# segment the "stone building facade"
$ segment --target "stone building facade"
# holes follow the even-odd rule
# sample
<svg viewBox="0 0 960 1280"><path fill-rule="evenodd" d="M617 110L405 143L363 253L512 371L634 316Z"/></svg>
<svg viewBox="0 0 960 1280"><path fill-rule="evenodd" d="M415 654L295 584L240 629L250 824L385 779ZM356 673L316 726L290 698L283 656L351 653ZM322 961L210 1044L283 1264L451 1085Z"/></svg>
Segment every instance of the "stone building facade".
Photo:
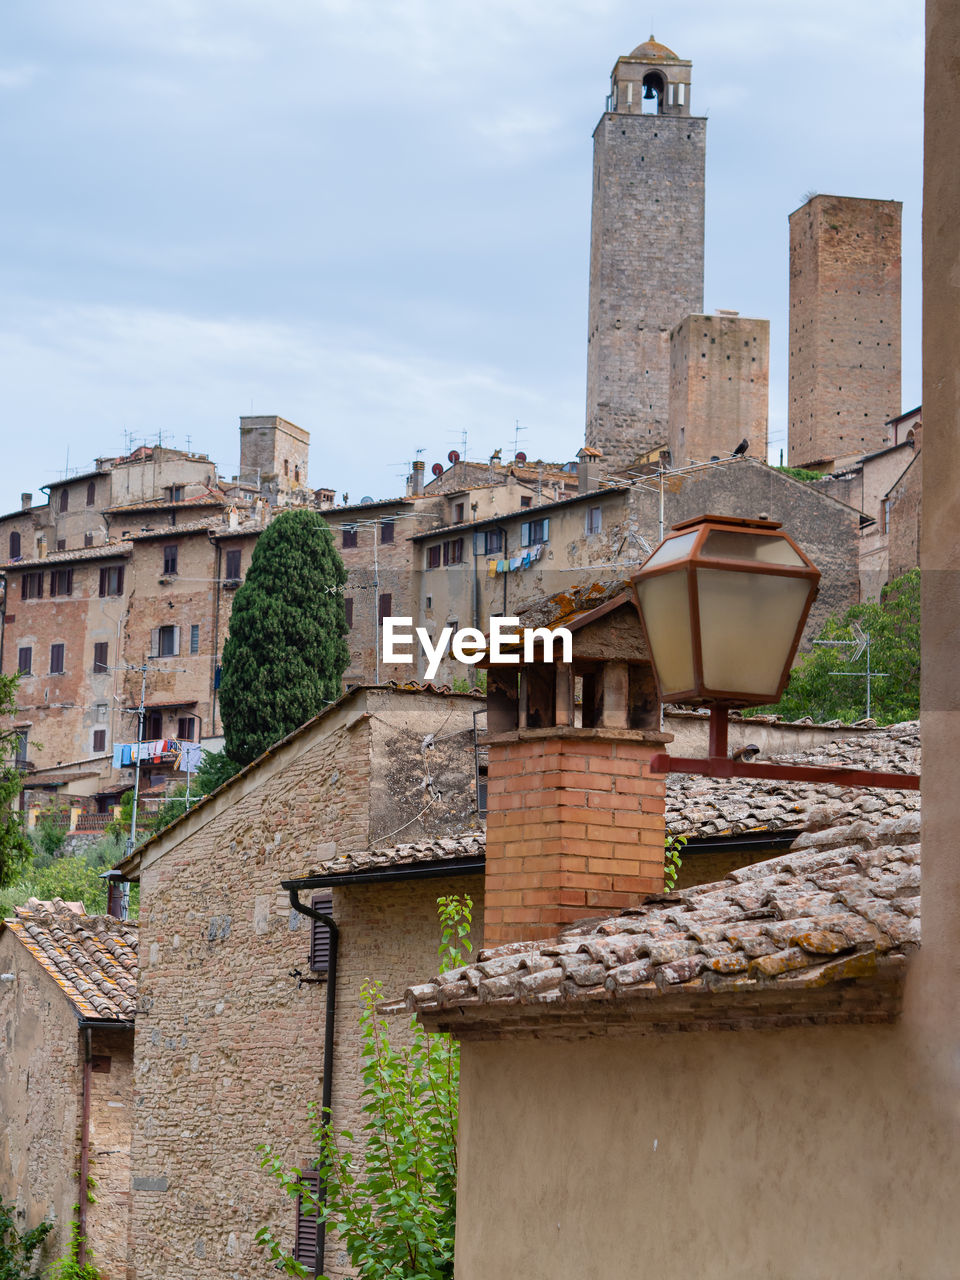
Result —
<svg viewBox="0 0 960 1280"><path fill-rule="evenodd" d="M310 921L293 911L281 883L333 866L349 872L351 856L406 840L426 858L458 849L470 854L470 830L477 830L473 712L483 702L472 696L362 688L344 697L139 850L123 868L141 884L142 969L136 1027L135 1130L133 1140L133 1236L137 1280L241 1279L276 1274L253 1235L268 1224L289 1249L294 1245L296 1206L260 1168L259 1143L267 1142L287 1162L302 1163L313 1156L305 1109L321 1097L326 979L310 972ZM437 950L436 896L465 889L483 903L477 876L465 881L453 865L441 878L345 884L333 892L333 914L340 930L332 1110L337 1128L355 1126L360 1108L358 1010L363 981L388 978L404 984ZM342 1250L331 1240L327 1273L338 1278L349 1273ZM378 860L370 854L360 861L368 873ZM299 984L293 970L322 981Z"/></svg>
<svg viewBox="0 0 960 1280"><path fill-rule="evenodd" d="M769 383L769 320L744 318L732 313L720 312L710 315L687 315L670 334L669 447L672 467L682 467L690 463L706 461L716 455L725 456L747 440L746 454L766 462L767 450Z"/></svg>
<svg viewBox="0 0 960 1280"><path fill-rule="evenodd" d="M792 466L821 466L836 458L874 452L893 442L887 425L901 410L901 203L816 194L790 216L789 389L789 459Z"/></svg>
<svg viewBox="0 0 960 1280"><path fill-rule="evenodd" d="M4 1068L0 1075L0 1198L15 1205L18 1230L33 1228L47 1217L55 1227L43 1248L46 1262L65 1254L77 1213L103 1280L134 1280L130 1256L130 1145L133 1115L133 997L136 980L136 925L102 917L87 917L58 901L45 904L33 902L0 925L0 1024L4 1045ZM84 1169L89 1174L91 1198L79 1205L78 1182Z"/></svg>
<svg viewBox="0 0 960 1280"><path fill-rule="evenodd" d="M691 64L652 39L616 62L607 107L594 133L593 205L591 238L587 382L586 445L601 450L609 466L623 466L647 449L667 441L670 382L670 332L686 315L703 311L705 119L691 115Z"/></svg>

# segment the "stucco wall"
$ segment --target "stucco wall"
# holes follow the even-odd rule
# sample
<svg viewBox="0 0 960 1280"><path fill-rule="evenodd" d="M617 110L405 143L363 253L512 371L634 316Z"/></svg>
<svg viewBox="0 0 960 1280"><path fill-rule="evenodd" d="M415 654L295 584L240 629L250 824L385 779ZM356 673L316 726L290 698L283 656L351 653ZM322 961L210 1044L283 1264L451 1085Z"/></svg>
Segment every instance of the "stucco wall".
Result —
<svg viewBox="0 0 960 1280"><path fill-rule="evenodd" d="M457 1231L456 1280L512 1275L537 1280L566 1276L668 1280L795 1280L799 1276L830 1280L843 1275L947 1280L955 1276L960 1227L954 1208L960 1161L956 1120L922 1045L900 1025L757 1032L718 1032L572 1042L464 1043L462 1057L461 1155Z"/></svg>

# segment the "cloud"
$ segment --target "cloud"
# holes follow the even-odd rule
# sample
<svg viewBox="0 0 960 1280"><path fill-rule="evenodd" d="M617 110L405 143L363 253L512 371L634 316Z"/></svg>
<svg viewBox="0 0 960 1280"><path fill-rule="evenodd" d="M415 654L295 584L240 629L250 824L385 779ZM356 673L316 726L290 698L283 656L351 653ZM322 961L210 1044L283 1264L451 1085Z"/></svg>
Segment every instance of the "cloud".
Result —
<svg viewBox="0 0 960 1280"><path fill-rule="evenodd" d="M0 67L0 90L17 90L29 87L36 79L39 73L39 67L30 63L17 66L9 67Z"/></svg>

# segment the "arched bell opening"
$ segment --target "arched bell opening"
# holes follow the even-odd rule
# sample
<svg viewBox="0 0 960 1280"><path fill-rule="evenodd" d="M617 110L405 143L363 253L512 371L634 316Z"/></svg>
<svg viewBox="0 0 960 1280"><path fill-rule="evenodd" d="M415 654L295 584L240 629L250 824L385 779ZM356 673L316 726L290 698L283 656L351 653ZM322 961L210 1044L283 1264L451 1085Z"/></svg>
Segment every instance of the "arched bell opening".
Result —
<svg viewBox="0 0 960 1280"><path fill-rule="evenodd" d="M663 114L665 88L665 81L661 74L655 71L650 71L643 78L643 86L641 98L641 109L643 114Z"/></svg>

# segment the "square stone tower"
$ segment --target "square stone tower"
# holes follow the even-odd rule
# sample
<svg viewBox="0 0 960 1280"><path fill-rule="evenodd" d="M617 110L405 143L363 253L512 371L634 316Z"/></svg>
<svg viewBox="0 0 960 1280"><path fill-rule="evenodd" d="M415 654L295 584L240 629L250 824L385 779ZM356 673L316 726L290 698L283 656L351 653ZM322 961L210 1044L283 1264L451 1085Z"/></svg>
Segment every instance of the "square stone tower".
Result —
<svg viewBox="0 0 960 1280"><path fill-rule="evenodd" d="M901 411L901 202L816 194L790 216L789 462L794 466L807 466L838 458L871 452L892 443L886 424Z"/></svg>
<svg viewBox="0 0 960 1280"><path fill-rule="evenodd" d="M594 132L594 174L590 273L586 445L601 450L609 467L622 466L650 447L667 441L670 368L670 332L686 315L703 311L705 119L691 116L691 64L651 38L615 64L607 108Z"/></svg>
<svg viewBox="0 0 960 1280"><path fill-rule="evenodd" d="M240 480L257 483L273 504L312 499L308 486L309 432L278 416L266 415L240 417Z"/></svg>
<svg viewBox="0 0 960 1280"><path fill-rule="evenodd" d="M730 454L745 438L748 443L745 453L766 462L767 452L769 386L769 320L742 317L731 311L708 315L688 315L670 334L669 448L673 467Z"/></svg>

